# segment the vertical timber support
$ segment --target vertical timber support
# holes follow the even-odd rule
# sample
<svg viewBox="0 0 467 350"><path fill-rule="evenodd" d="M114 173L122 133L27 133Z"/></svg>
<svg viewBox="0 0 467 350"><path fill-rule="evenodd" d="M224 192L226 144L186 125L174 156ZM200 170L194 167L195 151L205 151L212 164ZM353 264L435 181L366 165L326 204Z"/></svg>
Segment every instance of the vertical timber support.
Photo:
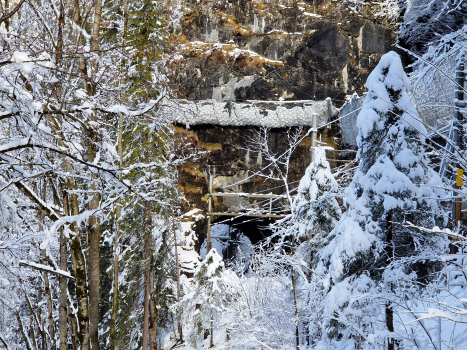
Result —
<svg viewBox="0 0 467 350"><path fill-rule="evenodd" d="M314 113L312 115L312 133L311 152L311 162L314 162L315 158L315 151L317 140L317 115L318 114Z"/></svg>

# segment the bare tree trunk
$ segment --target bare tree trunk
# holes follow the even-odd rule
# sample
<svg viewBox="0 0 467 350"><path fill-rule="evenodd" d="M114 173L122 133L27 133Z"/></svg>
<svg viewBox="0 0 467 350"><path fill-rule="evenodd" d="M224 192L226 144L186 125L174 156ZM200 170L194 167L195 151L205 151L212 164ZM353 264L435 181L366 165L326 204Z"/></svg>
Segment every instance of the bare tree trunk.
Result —
<svg viewBox="0 0 467 350"><path fill-rule="evenodd" d="M117 205L115 218L116 222L116 229L114 241L114 262L113 285L113 289L112 310L109 328L110 328L109 335L109 350L115 350L116 326L116 319L118 311L118 293L119 283L118 279L119 265L119 243L120 225L119 221L121 214L121 209L122 203L120 198L115 205ZM118 144L120 169L120 180L121 178L121 172L123 165L123 145L122 141L123 133L123 116L120 112L119 117ZM124 57L125 51L127 26L128 10L128 0L124 0L123 3L124 26L123 33L123 46L122 51ZM122 60L122 66L125 64Z"/></svg>
<svg viewBox="0 0 467 350"><path fill-rule="evenodd" d="M150 262L148 258L149 255L150 243L147 230L145 230L144 235L145 235L144 240L144 253L145 257L144 280L144 301L143 324L143 343L142 350L147 350L148 348L149 319L149 296L150 292L149 287L149 266ZM149 203L145 201L145 218L144 216L145 224L145 229L148 218L147 217L148 213Z"/></svg>
<svg viewBox="0 0 467 350"><path fill-rule="evenodd" d="M59 288L60 292L59 297L59 350L67 350L67 295L68 291L66 278L63 276L59 276ZM65 22L65 18L63 2L61 2L59 20L57 42L57 65L60 66L63 52L63 30ZM60 248L60 258L59 266L62 271L67 271L67 240L64 234L62 227L60 230ZM61 191L63 199L64 211L65 215L69 215L70 211L68 204L67 195L65 191L65 185L62 183ZM54 200L57 207L60 203L59 202L58 193L54 193ZM59 95L61 95L61 89L59 89ZM67 164L66 160L64 164Z"/></svg>
<svg viewBox="0 0 467 350"><path fill-rule="evenodd" d="M158 316L158 312L156 306L154 291L154 259L151 253L150 263L148 271L149 279L148 277L149 297L150 316L149 321L149 344L151 350L157 350L157 332ZM149 251L152 253L152 250Z"/></svg>
<svg viewBox="0 0 467 350"><path fill-rule="evenodd" d="M77 326L77 321L75 316L72 312L72 310L71 306L67 304L68 306L68 319L72 344L72 349L75 350L79 349L79 336Z"/></svg>
<svg viewBox="0 0 467 350"><path fill-rule="evenodd" d="M298 315L297 297L296 294L296 285L294 275L294 269L292 265L291 270L292 287L294 302L295 316L296 320L295 335L296 345L296 349L299 350L300 346L299 332ZM294 238L292 238L291 247L291 252L293 255L294 243Z"/></svg>
<svg viewBox="0 0 467 350"><path fill-rule="evenodd" d="M59 350L67 350L67 282L65 276L59 276L59 288L60 292L59 297L59 330L60 334L59 339ZM63 230L61 230L60 235L60 269L63 271L67 271L67 254L66 239L64 235Z"/></svg>
<svg viewBox="0 0 467 350"><path fill-rule="evenodd" d="M9 30L9 26L10 22L8 18L6 21L5 19L5 27L7 31ZM9 8L9 0L5 0L5 9ZM5 14L7 14L7 11L5 11ZM9 10L8 11L9 13Z"/></svg>
<svg viewBox="0 0 467 350"><path fill-rule="evenodd" d="M28 306L30 313L30 334L32 339L32 343L33 349L38 349L36 341L36 337L34 329L34 312L31 304L26 292L24 292L26 301L27 301Z"/></svg>
<svg viewBox="0 0 467 350"><path fill-rule="evenodd" d="M19 316L19 311L16 311L15 313L24 341L26 344L26 346L27 350L33 350L32 346L24 328L20 315Z"/></svg>
<svg viewBox="0 0 467 350"><path fill-rule="evenodd" d="M386 250L387 258L386 265L389 265L391 261L394 256L393 241L393 234L392 213L389 211L387 220L388 222L387 239L387 243ZM387 302L385 310L385 319L387 328L389 332L394 332L394 314L393 307L391 302ZM391 337L388 340L388 350L395 350L395 339Z"/></svg>
<svg viewBox="0 0 467 350"><path fill-rule="evenodd" d="M143 225L144 229L143 231L144 237L144 249L145 263L144 298L143 341L143 345L142 350L148 350L149 320L150 305L149 301L151 294L151 288L150 284L151 278L153 282L153 268L150 266L153 265L152 243L151 234L151 218L150 214L151 210L151 206L150 202L146 201L144 203L144 215L143 219L144 221ZM146 151L145 162L149 164L149 155ZM148 134L144 134L147 142L149 138ZM148 96L146 96L146 100L149 100ZM150 275L152 270L152 276Z"/></svg>
<svg viewBox="0 0 467 350"><path fill-rule="evenodd" d="M91 348L94 350L99 349L98 329L99 323L99 296L100 274L100 254L99 250L100 242L100 226L97 217L93 215L90 218L88 223L90 227L89 252L88 272L89 288L89 322L90 332ZM91 185L91 189L94 193L93 198L90 204L90 209L97 209L99 200L97 193L95 184Z"/></svg>
<svg viewBox="0 0 467 350"><path fill-rule="evenodd" d="M50 340L50 343L55 345L54 323L53 316L53 307L52 298L48 273L44 271L43 275L44 283L44 292L46 297L47 303L47 308L48 328ZM41 209L37 209L39 228L41 231L45 228L43 226L44 218L43 213ZM46 199L46 181L43 181L40 190L40 196L45 203ZM42 328L41 333L41 339L42 347L45 348L46 346L45 336L45 332ZM44 249L40 249L41 257L44 262L46 261L46 252ZM43 321L38 319L39 327L44 327ZM32 307L29 302L29 299L27 299L31 310L31 315L33 312Z"/></svg>
<svg viewBox="0 0 467 350"><path fill-rule="evenodd" d="M51 343L54 344L55 340L54 326L53 313L53 308L52 299L49 280L47 272L44 272L44 280L46 299L47 299L48 323L49 332ZM41 254L45 259L45 251L41 249Z"/></svg>
<svg viewBox="0 0 467 350"><path fill-rule="evenodd" d="M174 207L174 212L172 216L172 224L174 235L174 241L175 257L176 261L177 293L177 302L181 301L180 300L180 270L178 252L177 236L175 222L175 209ZM181 319L179 311L177 314L177 322L180 341L183 342L183 337Z"/></svg>
<svg viewBox="0 0 467 350"><path fill-rule="evenodd" d="M390 302L386 303L386 324L389 332L394 332L394 312L392 306L393 305ZM395 350L395 342L394 338L390 337L388 340L388 350Z"/></svg>
<svg viewBox="0 0 467 350"><path fill-rule="evenodd" d="M100 241L100 227L98 218L93 214L89 219L88 225L90 234L89 247L89 315L91 348L94 350L99 350L99 339L98 335L99 321L99 298L100 276L99 259L100 255L99 251ZM92 48L95 52L99 50L99 38L101 21L102 7L101 8L102 0L95 0L94 5L94 17L92 33ZM93 174L93 180L90 186L90 190L93 196L89 206L89 210L94 210L98 209L100 200L96 187L95 180L97 180L97 175ZM91 142L88 152L89 161L93 162L98 151L96 147L96 142L98 142L98 135L92 130L92 135L88 135ZM90 95L95 95L97 85L94 81L91 85ZM94 66L97 67L97 61ZM94 71L98 70L95 67ZM96 118L95 116L90 119Z"/></svg>
<svg viewBox="0 0 467 350"><path fill-rule="evenodd" d="M114 236L114 259L113 284L112 311L110 321L110 325L109 338L110 336L109 346L110 350L115 350L115 344L116 330L115 328L118 309L118 288L119 256L118 258L119 250L119 237L120 225L119 221L121 214L121 207L122 203L120 198L116 204L116 211L115 216L116 224L116 228ZM118 140L120 163L120 171L122 168L123 155L122 140L123 117L120 113L119 120L119 131Z"/></svg>
<svg viewBox="0 0 467 350"><path fill-rule="evenodd" d="M78 333L80 348L82 350L89 350L90 346L89 327L89 314L88 293L86 277L86 267L85 260L80 240L81 236L75 221L69 227L74 234L70 241L70 246L74 272L75 282L75 291L78 307L78 312L77 314L79 326L79 333ZM67 193L64 190L63 196L65 215L79 215L79 210L77 196L76 194L72 194L68 197ZM67 184L67 189L71 190L76 189L71 179L68 179Z"/></svg>
<svg viewBox="0 0 467 350"><path fill-rule="evenodd" d="M99 50L100 24L101 26L102 5L102 1L100 0L95 0L94 5L94 15L92 33L92 50L96 51Z"/></svg>

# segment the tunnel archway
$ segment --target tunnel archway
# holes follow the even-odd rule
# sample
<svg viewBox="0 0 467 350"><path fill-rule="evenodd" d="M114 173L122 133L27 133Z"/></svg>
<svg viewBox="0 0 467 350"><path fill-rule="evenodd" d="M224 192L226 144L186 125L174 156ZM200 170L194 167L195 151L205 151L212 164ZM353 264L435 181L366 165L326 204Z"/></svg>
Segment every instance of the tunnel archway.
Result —
<svg viewBox="0 0 467 350"><path fill-rule="evenodd" d="M266 218L239 217L231 218L219 217L211 224L211 244L222 257L227 264L240 264L239 259L247 259L250 254L253 253L254 247L256 245L272 235L272 230L268 227L273 220ZM200 251L201 258L205 259L207 243L205 239L201 246Z"/></svg>

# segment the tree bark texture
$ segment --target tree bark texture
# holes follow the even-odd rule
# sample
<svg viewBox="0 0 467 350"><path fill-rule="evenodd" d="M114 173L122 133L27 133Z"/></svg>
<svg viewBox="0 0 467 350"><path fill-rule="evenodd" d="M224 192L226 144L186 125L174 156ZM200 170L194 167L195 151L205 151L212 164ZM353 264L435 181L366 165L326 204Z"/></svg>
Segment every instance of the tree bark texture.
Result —
<svg viewBox="0 0 467 350"><path fill-rule="evenodd" d="M390 264L394 256L393 239L393 229L394 229L392 221L393 221L393 215L389 211L387 220L388 222L387 236L386 257L386 267ZM391 302L387 302L385 311L386 317L386 325L389 332L394 332L394 311ZM388 341L388 350L395 350L395 339L389 336Z"/></svg>
<svg viewBox="0 0 467 350"><path fill-rule="evenodd" d="M91 348L94 350L99 350L99 339L98 335L99 321L99 307L100 273L99 249L100 245L100 226L98 217L93 215L89 218L88 225L88 231L90 235L89 244L89 267L88 271L89 285L89 312L90 330ZM92 48L95 52L99 50L99 39L102 11L101 0L95 0L94 5L94 18L92 32ZM90 143L88 150L88 161L93 162L98 151L97 146L99 139L97 133L94 129L90 128L90 133L88 136ZM97 174L92 174L93 179L89 189L92 194L92 198L89 204L89 210L97 210L100 202L100 197L97 191L95 182L97 179ZM91 84L90 95L96 95L96 83ZM90 118L96 120L95 115ZM93 66L97 67L97 63Z"/></svg>
<svg viewBox="0 0 467 350"><path fill-rule="evenodd" d="M121 214L121 208L122 204L121 199L117 200L115 214L116 227L114 237L114 259L113 264L114 268L113 275L113 284L112 307L112 311L110 320L109 325L109 350L115 350L116 324L116 319L118 311L118 300L119 284L118 280L119 264L119 243L120 225L119 221ZM123 115L120 113L119 118L118 147L119 151L120 169L122 169L123 157L122 135L123 133ZM124 10L125 14L127 11L127 6L125 1ZM121 180L121 173L120 178Z"/></svg>
<svg viewBox="0 0 467 350"><path fill-rule="evenodd" d="M48 329L51 343L53 344L55 341L54 323L53 316L53 306L49 280L47 272L44 272L44 277L45 293L47 300L47 309L48 325ZM43 249L41 252L43 256L44 258L45 256L45 252Z"/></svg>
<svg viewBox="0 0 467 350"><path fill-rule="evenodd" d="M78 318L79 330L78 337L81 350L87 350L90 348L89 329L89 312L88 295L85 260L80 240L81 236L75 221L70 226L70 230L74 233L70 240L70 246L74 273L75 281L75 290L78 307L77 318ZM66 215L78 215L79 213L78 199L76 194L71 194L69 197L65 191L63 194L64 208ZM67 190L74 190L75 188L72 180L68 178L67 185Z"/></svg>
<svg viewBox="0 0 467 350"><path fill-rule="evenodd" d="M60 289L59 299L59 350L67 350L67 284L66 277L62 276L59 276L59 291ZM67 254L66 239L63 233L63 230L61 230L60 235L60 269L63 271L67 271Z"/></svg>
<svg viewBox="0 0 467 350"><path fill-rule="evenodd" d="M19 311L17 311L15 312L19 327L20 327L21 333L23 337L24 341L26 345L27 350L33 350L28 336L27 335L26 331L25 331L23 323L19 314Z"/></svg>
<svg viewBox="0 0 467 350"><path fill-rule="evenodd" d="M149 290L149 306L150 310L149 329L149 340L150 350L157 350L157 333L158 315L158 311L156 305L154 290L154 261L153 254L151 254L149 267L148 271L149 279L148 277L149 286L148 284ZM152 250L149 252L152 253Z"/></svg>
<svg viewBox="0 0 467 350"><path fill-rule="evenodd" d="M147 350L148 348L149 319L149 296L150 292L149 285L149 269L148 267L149 263L148 259L150 245L149 238L145 229L144 246L145 259L144 278L144 301L143 324L143 345L142 349ZM145 202L145 214L149 204L149 203ZM146 226L147 217L145 216L145 224Z"/></svg>

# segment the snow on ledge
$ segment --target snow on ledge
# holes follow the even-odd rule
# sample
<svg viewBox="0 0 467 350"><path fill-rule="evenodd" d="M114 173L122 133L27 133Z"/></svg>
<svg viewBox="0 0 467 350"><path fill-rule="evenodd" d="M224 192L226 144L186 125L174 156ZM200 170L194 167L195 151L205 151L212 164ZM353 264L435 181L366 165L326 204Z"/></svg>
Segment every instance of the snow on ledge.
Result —
<svg viewBox="0 0 467 350"><path fill-rule="evenodd" d="M333 106L330 99L320 101L305 100L289 101L256 101L236 102L226 101L220 102L213 100L202 100L198 101L188 100L171 100L162 107L166 113L173 116L176 123L188 125L250 126L261 126L273 128L279 128L295 126L311 126L312 122L312 115L317 113L317 126L326 124L332 116L337 115L338 109Z"/></svg>

